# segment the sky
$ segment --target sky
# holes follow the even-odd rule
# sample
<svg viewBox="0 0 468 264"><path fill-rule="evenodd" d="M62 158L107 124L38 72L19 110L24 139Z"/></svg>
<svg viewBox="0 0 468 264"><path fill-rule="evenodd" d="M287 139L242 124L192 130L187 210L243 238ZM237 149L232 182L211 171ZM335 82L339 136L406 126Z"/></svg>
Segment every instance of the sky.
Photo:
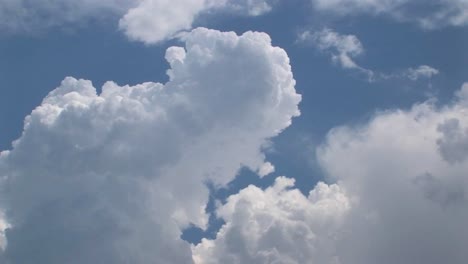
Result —
<svg viewBox="0 0 468 264"><path fill-rule="evenodd" d="M468 180L468 56L468 0L78 0L0 0L0 264L127 263L170 263L217 264L222 263L341 264L440 263L463 264L467 262Z"/></svg>

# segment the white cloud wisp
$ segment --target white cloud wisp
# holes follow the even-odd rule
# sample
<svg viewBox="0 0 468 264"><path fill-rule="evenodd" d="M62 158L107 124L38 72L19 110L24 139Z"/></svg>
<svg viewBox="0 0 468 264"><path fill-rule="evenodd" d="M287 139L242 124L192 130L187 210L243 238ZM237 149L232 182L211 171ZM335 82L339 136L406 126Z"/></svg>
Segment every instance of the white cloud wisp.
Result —
<svg viewBox="0 0 468 264"><path fill-rule="evenodd" d="M119 28L132 40L141 41L147 44L155 44L174 37L180 32L190 30L195 19L206 12L235 13L241 15L256 16L271 11L273 0L98 0L78 0L74 1L64 0L1 0L0 5L0 32L19 33L30 33L34 34L52 28L68 28L98 21L108 20L112 18L119 20Z"/></svg>
<svg viewBox="0 0 468 264"><path fill-rule="evenodd" d="M374 72L359 65L353 60L364 53L364 49L360 40L354 35L342 35L330 29L326 28L317 32L304 31L299 37L299 41L306 42L310 42L316 46L322 52L330 53L333 62L345 69L353 69L365 75L368 80L372 80L374 77Z"/></svg>
<svg viewBox="0 0 468 264"><path fill-rule="evenodd" d="M425 29L434 29L449 26L468 26L468 0L311 0L315 10L338 16L355 16L364 14L368 14L374 16L388 16L398 21L415 23Z"/></svg>
<svg viewBox="0 0 468 264"><path fill-rule="evenodd" d="M363 45L357 36L351 35L341 34L330 29L326 28L317 32L306 31L302 32L298 37L298 42L309 43L315 46L318 50L331 56L331 61L344 69L353 70L364 76L366 80L370 82L382 80L395 79L408 79L412 81L416 81L422 79L430 79L439 74L438 70L427 65L422 65L416 68L409 68L397 73L386 73L378 72L360 65L354 60L364 54L365 50Z"/></svg>

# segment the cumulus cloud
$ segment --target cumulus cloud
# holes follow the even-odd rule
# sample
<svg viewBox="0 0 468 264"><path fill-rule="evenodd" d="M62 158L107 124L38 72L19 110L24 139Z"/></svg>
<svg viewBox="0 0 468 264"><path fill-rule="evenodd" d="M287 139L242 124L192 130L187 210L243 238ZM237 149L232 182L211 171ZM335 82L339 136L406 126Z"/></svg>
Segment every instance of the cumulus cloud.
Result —
<svg viewBox="0 0 468 264"><path fill-rule="evenodd" d="M364 264L423 263L432 264L443 263L464 264L468 258L465 248L468 243L468 232L465 227L468 220L468 147L468 119L466 114L468 110L468 85L465 85L451 104L440 107L430 102L418 103L408 110L397 110L378 113L367 124L334 128L317 152L318 160L327 176L327 180L336 183L329 185L320 182L306 197L293 187L294 181L283 177L278 178L275 184L265 190L250 186L229 198L215 213L227 222L213 240L205 239L193 248L195 263L283 263L294 264L309 263Z"/></svg>
<svg viewBox="0 0 468 264"><path fill-rule="evenodd" d="M322 29L324 30L314 32L308 31L302 32L298 37L298 42L310 43L316 47L322 52L329 54L333 62L343 68L353 70L363 75L370 82L374 81L401 78L405 78L414 81L422 79L431 79L434 75L440 74L438 70L427 65L422 65L416 68L409 68L404 70L399 73L387 73L377 72L371 69L361 66L354 60L365 52L363 45L357 36L341 34L328 28Z"/></svg>
<svg viewBox="0 0 468 264"><path fill-rule="evenodd" d="M422 27L427 29L431 29L449 26L464 26L468 25L468 1L464 0L311 0L315 10L341 16L345 16L367 14L375 16L382 15L394 18L399 21L410 22L416 23Z"/></svg>
<svg viewBox="0 0 468 264"><path fill-rule="evenodd" d="M431 102L417 104L409 110L397 110L377 114L368 124L362 126L337 128L330 133L326 142L318 151L319 162L330 178L336 180L348 193L359 201L343 228L350 231L338 246L340 250L342 263L434 263L447 262L460 264L466 262L468 255L463 248L468 242L468 233L464 227L468 219L468 178L466 174L468 167L466 157L468 153L466 132L468 128L466 84L455 100L447 106L438 107Z"/></svg>
<svg viewBox="0 0 468 264"><path fill-rule="evenodd" d="M148 0L79 0L75 1L63 0L2 0L0 4L0 32L19 32L34 33L56 27L66 27L98 20L106 20L110 18L119 19L119 27L130 39L144 42L148 44L157 43L172 38L180 32L186 30L190 30L196 17L210 11L221 12L231 12L253 16L260 15L269 11L274 0Z"/></svg>
<svg viewBox="0 0 468 264"><path fill-rule="evenodd" d="M320 183L306 196L294 188L294 180L283 177L276 178L275 184L264 191L254 186L249 186L238 194L229 197L228 202L216 210L217 214L227 222L218 233L215 240L204 239L201 243L193 247L195 264L214 264L223 263L230 264L253 263L263 264L276 263L332 263L336 258L335 238L338 234L336 228L340 226L341 219L348 213L350 202L339 186Z"/></svg>
<svg viewBox="0 0 468 264"><path fill-rule="evenodd" d="M254 171L262 171L266 163L262 148L269 140L290 125L292 117L299 115L298 104L301 98L296 92L288 57L284 50L272 46L268 34L248 32L240 36L201 28L193 31L184 37L185 47L170 47L165 55L170 65L168 72L170 79L166 84L148 82L133 86L119 86L112 82L105 83L99 95L89 81L67 77L58 88L52 91L26 119L22 136L14 142L12 150L0 152L0 207L7 224L3 225L7 246L1 255L5 263L193 263L189 244L180 239L181 231L191 223L204 228L207 222L205 208L208 198L207 181L219 185L224 185L233 179L241 167L247 167Z"/></svg>

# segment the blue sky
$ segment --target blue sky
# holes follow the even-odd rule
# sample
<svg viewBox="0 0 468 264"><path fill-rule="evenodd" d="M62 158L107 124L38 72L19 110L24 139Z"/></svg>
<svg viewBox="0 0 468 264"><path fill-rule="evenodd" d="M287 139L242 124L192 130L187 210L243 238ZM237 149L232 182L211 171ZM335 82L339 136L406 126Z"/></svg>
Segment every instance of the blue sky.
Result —
<svg viewBox="0 0 468 264"><path fill-rule="evenodd" d="M437 263L438 258L453 263L466 263L468 255L459 248L468 242L462 223L468 219L466 162L468 121L463 87L468 70L468 3L464 0L404 1L315 0L237 1L176 1L172 4L156 0L138 2L110 0L99 5L89 1L79 1L76 7L62 0L33 2L6 0L0 7L0 14L8 18L0 21L0 150L6 150L0 158L1 195L5 235L1 263L65 263L111 261L115 263L191 263L247 263L364 263ZM202 91L208 90L219 103L212 106L220 112L206 115L183 111L160 98L156 100L176 123L172 125L158 119L135 124L135 134L131 133L133 121L124 122L113 131L115 125L98 126L108 118L119 123L119 113L128 113L123 102L114 117L103 110L70 110L70 128L64 114L50 125L32 123L24 129L24 118L40 105L55 104L67 98L47 96L54 88L85 90L86 84L61 83L66 76L91 80L98 93L108 80L120 86L153 82L168 83L164 89L192 89L196 92L181 92L195 109L204 110L199 104L212 105ZM198 26L223 32L234 31L239 37L246 31L265 32L271 37L272 45L286 51L295 81L294 93L276 88L282 86L267 73L281 60L247 44L246 52L226 46L204 46L205 37L211 41L212 33L187 33ZM207 49L206 57L220 56L218 67L228 70L205 69L203 62L176 72L177 62L168 63L166 50L172 46L184 46L198 41ZM124 201L114 196L145 192L133 186L133 175L141 174L154 193L167 189L170 195L137 195L125 206L113 206ZM286 107L277 109L259 99L256 107L248 103L265 90L283 93ZM107 144L128 144L130 157L114 157ZM99 214L88 208L105 203L99 210L117 226L103 232ZM112 179L113 170L123 184L93 182L83 175L94 174ZM72 186L62 179L68 176L79 181L69 196L55 190L54 183L65 192ZM257 171L267 161L274 165L275 171L260 179ZM405 240L417 244L412 252L394 253ZM68 150L80 144L98 144L85 153ZM264 128L242 130L250 122L273 122ZM81 201L89 186L110 188L102 193L97 191ZM237 81L267 87L247 86L251 92L238 92ZM197 169L183 155L203 150L192 162L199 162ZM299 117L294 114L296 93L302 95ZM95 243L106 244L98 254L84 245ZM87 218L82 221L66 222L81 210ZM187 46L187 58L204 59L194 50ZM37 161L42 154L45 159L57 159L54 166ZM38 187L52 193L51 197L33 190L37 179ZM220 86L218 95L216 89L197 87L198 83ZM33 222L48 226L43 233L36 231ZM363 239L354 250L348 244L358 237ZM117 170L111 159L122 164L135 164ZM170 67L175 71L174 83L166 72ZM127 237L113 236L122 229L129 233ZM197 206L207 206L207 212L195 213ZM141 225L141 230L124 229L129 225ZM451 224L449 230L439 230L441 223ZM162 212L153 217L146 219L148 211ZM194 80L179 86L187 75ZM432 74L417 72L421 65ZM142 170L152 161L151 173ZM12 148L11 142L17 138L20 146ZM407 205L394 206L388 199ZM289 185L288 178L295 179L295 187ZM166 99L177 101L169 91ZM300 211L309 212L306 216L296 216ZM351 60L351 65L339 60L343 58ZM27 253L32 245L38 252ZM181 233L183 238L195 246L178 239ZM427 239L437 239L432 243L423 243ZM47 245L31 244L43 240ZM414 230L408 239L405 231ZM135 207L132 203L152 205ZM47 118L37 111L38 119ZM181 54L174 51L176 62ZM203 236L210 239L198 244ZM152 239L142 235L147 230ZM217 35L220 41L229 36ZM433 229L434 238L426 233ZM256 212L260 205L266 211ZM63 200L64 204L50 202Z"/></svg>

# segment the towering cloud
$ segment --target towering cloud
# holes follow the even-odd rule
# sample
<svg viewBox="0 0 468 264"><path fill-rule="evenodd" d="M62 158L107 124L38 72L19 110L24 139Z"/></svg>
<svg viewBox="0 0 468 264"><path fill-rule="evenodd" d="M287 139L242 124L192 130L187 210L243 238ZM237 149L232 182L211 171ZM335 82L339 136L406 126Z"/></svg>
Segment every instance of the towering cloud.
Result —
<svg viewBox="0 0 468 264"><path fill-rule="evenodd" d="M299 114L298 105L301 96L296 93L288 57L282 49L272 46L268 34L249 32L241 35L199 28L184 37L185 47L170 47L165 56L171 67L168 71L171 80L165 84L148 82L134 86L120 86L111 82L106 83L98 95L90 81L66 78L58 88L52 91L26 119L23 134L13 145L13 149L0 153L0 201L5 223L6 248L2 254L5 263L192 263L192 255L188 244L180 239L181 230L192 223L204 228L208 218L204 210L208 198L207 181L222 185L232 180L243 165L264 175L266 167L272 169L272 165L265 162L262 146L291 124L291 118Z"/></svg>

